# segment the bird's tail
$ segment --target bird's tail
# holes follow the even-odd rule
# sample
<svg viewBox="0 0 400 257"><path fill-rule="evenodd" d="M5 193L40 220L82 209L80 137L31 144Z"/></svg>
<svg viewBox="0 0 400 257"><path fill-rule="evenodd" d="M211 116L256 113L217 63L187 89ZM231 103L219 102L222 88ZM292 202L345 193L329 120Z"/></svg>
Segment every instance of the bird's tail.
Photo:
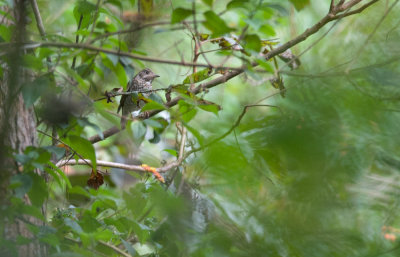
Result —
<svg viewBox="0 0 400 257"><path fill-rule="evenodd" d="M127 117L126 116L122 116L121 119L120 123L122 131L124 129L125 129L127 121Z"/></svg>

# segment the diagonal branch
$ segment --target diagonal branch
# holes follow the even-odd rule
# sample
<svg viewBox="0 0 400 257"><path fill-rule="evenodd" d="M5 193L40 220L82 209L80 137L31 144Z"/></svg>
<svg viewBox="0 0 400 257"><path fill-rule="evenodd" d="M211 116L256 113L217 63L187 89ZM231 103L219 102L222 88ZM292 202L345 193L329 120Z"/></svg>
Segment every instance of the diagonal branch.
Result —
<svg viewBox="0 0 400 257"><path fill-rule="evenodd" d="M118 56L121 56L143 61L168 64L175 65L185 66L189 66L210 67L210 64L205 64L195 63L183 61L178 61L162 59L153 57L149 57L141 55L134 54L126 52L107 49L90 45L77 43L77 44L70 43L48 42L30 42L28 43L22 43L23 48L28 49L32 49L48 47L61 48L66 48L81 49L90 50L96 52L101 52ZM10 48L15 46L15 42L11 43L0 43L0 49L4 49L8 50ZM239 67L232 67L214 66L211 68L219 69L244 70ZM6 55L6 52L1 53Z"/></svg>
<svg viewBox="0 0 400 257"><path fill-rule="evenodd" d="M43 40L46 40L46 35L43 23L39 10L36 0L30 0L32 7L36 22L37 26L38 29L41 36Z"/></svg>
<svg viewBox="0 0 400 257"><path fill-rule="evenodd" d="M341 15L335 15L329 12L328 14L324 16L321 20L311 27L305 30L304 32L293 39L278 47L274 49L269 52L264 56L266 60L270 59L305 40L312 35L316 33L329 22L342 18ZM222 76L202 84L198 85L193 91L194 94L197 94L201 92L205 89L209 89L218 85L224 83L240 74L244 72L243 67L238 69L232 70L227 72ZM116 127L113 127L103 132L104 138L100 138L100 136L96 135L89 138L92 143L95 143L107 138L117 133L121 130ZM166 104L166 107L170 108L176 105L178 101L182 99L181 97L176 97ZM361 12L368 7L380 0L373 0L366 4L355 11ZM151 117L155 115L161 111L159 110L155 110L150 112L145 116L139 116L142 118L146 118ZM255 62L251 64L254 67L258 66L258 63ZM349 16L349 12L345 13L343 17ZM195 64L190 64L188 66L192 66Z"/></svg>
<svg viewBox="0 0 400 257"><path fill-rule="evenodd" d="M367 3L355 10L347 12L348 13L339 14L341 15L336 15L334 19L340 19L344 17L350 16L355 14L360 13L367 8L373 4L381 0L373 0Z"/></svg>

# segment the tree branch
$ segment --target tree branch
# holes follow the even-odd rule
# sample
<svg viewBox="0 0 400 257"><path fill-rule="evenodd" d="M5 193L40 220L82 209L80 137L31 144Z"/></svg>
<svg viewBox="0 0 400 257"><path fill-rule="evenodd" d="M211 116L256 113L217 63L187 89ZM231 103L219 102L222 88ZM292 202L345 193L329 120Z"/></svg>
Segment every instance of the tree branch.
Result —
<svg viewBox="0 0 400 257"><path fill-rule="evenodd" d="M272 50L265 55L265 59L268 60L285 51L293 46L298 44L317 32L325 25L331 21L338 19L339 17L332 14L333 13L328 13L317 23L313 26L305 30L304 32L293 39L278 47ZM226 72L224 75L215 79L199 85L193 90L193 94L198 94L207 88L208 89L214 87L227 81L233 78L245 71L241 68ZM120 131L117 127L113 127L103 133L105 139L119 132ZM176 105L178 101L182 99L181 97L176 97L166 104L166 107L170 108ZM161 111L159 110L155 110L147 113L147 117L140 115L139 118L146 118L151 117L155 115ZM102 140L98 134L89 138L89 139L93 144ZM361 11L368 7L379 0L373 0L372 3L366 4L365 8L362 7L359 9L364 8ZM254 67L258 66L258 63L255 62L251 64ZM195 64L190 64L188 66L192 66Z"/></svg>
<svg viewBox="0 0 400 257"><path fill-rule="evenodd" d="M186 128L183 126L180 143L180 148L177 160L163 166L155 169L159 173L164 173L170 170L179 166L188 155L184 155L184 151L186 140ZM96 161L97 166L117 168L127 170L141 172L148 172L148 169L147 169L141 165L129 165L120 163L97 160ZM58 167L69 165L85 165L92 166L91 161L87 159L83 159L81 156L81 159L75 160L63 160L59 161L56 165Z"/></svg>
<svg viewBox="0 0 400 257"><path fill-rule="evenodd" d="M89 42L89 44L91 44L101 39L116 35L125 34L135 32L145 28L156 26L167 25L171 25L171 21L157 21L159 22L154 22L150 23L142 24L136 27L124 30L120 30L115 32L112 32L104 33L98 36ZM186 21L184 22L191 23L191 21L190 21Z"/></svg>
<svg viewBox="0 0 400 257"><path fill-rule="evenodd" d="M360 13L365 9L372 5L373 4L381 0L373 0L368 3L355 10L347 12L348 13L345 13L338 15L335 16L334 19L340 19L344 17L350 16L355 14Z"/></svg>
<svg viewBox="0 0 400 257"><path fill-rule="evenodd" d="M30 0L32 7L36 22L37 26L38 29L41 36L43 40L46 40L46 35L43 23L39 10L36 0Z"/></svg>
<svg viewBox="0 0 400 257"><path fill-rule="evenodd" d="M134 59L151 62L168 64L175 65L186 66L193 67L191 66L206 67L210 67L210 64L205 64L189 62L181 61L168 60L145 56L141 55L133 54L126 52L107 49L94 46L86 44L81 44L50 42L32 42L28 43L21 43L25 49L31 49L47 47L63 48L67 48L82 49L89 50L97 52L101 52L115 55L120 56L128 57ZM239 67L212 66L211 68L218 69L243 70L243 68ZM0 43L0 48L7 48L15 46L15 43Z"/></svg>
<svg viewBox="0 0 400 257"><path fill-rule="evenodd" d="M146 171L142 166L138 165L131 165L113 162L104 161L98 160L96 160L96 162L97 166L106 167L117 168L126 170L142 172L146 172ZM57 163L56 166L60 168L61 167L69 165L88 165L90 166L92 164L90 160L86 159L81 159L75 160L69 159L71 160L62 160Z"/></svg>

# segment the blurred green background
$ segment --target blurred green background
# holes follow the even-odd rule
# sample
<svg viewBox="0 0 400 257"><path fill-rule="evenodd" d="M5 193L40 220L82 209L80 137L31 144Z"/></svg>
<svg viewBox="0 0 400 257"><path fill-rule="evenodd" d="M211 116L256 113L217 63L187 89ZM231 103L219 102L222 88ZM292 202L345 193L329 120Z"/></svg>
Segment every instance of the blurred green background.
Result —
<svg viewBox="0 0 400 257"><path fill-rule="evenodd" d="M223 139L189 156L179 167L164 174L167 186L151 176L112 168L98 168L104 173L105 183L97 191L85 185L91 170L86 166L73 166L61 168L67 177L54 176L41 192L26 191L44 198L35 207L46 204L45 225L31 229L40 241L49 245L49 256L120 256L110 244L133 256L397 256L400 252L399 238L400 140L398 136L400 124L400 52L399 7L397 1L381 0L361 13L328 23L317 33L291 49L301 62L299 69L292 70L277 58L278 67L286 89L284 98L268 81L277 69L272 61L265 63L266 68L250 68L240 75L199 95L223 108L216 113L203 110L190 99L147 120L130 122L127 129L94 145L96 159L131 164L146 164L157 167L176 159L164 149L178 150L180 138L175 122L187 130L186 152L212 141L232 128L246 105L257 104L270 105L250 107L238 126ZM295 37L319 21L328 11L330 1L194 1L142 1L142 18L138 13L137 1L99 1L99 10L96 15L96 1L88 1L90 8L76 9L82 1L38 1L45 27L48 41L74 43L78 34L80 43L169 60L193 60L193 29L212 37L254 35L259 39L239 42L250 55L229 49L210 52L205 60L201 54L198 61L237 67L261 57L250 45L268 39L276 47ZM50 133L54 126L61 141L75 135L85 139L120 123L115 114L119 102L93 101L114 88L125 87L128 80L142 68L149 67L161 77L153 82L153 88L163 88L181 83L194 70L190 67L143 61L82 49L40 47L24 56L24 65L42 79L51 74L37 97L27 88L23 99L42 112L38 129ZM216 22L218 29L221 24L203 14L211 10L232 30L218 35L215 25L179 23L148 27L140 31L89 41L103 34L159 21L170 22L173 9L191 10L195 7L197 21ZM33 16L30 12L31 21L27 28L31 42L41 41ZM68 107L66 121L45 121L50 117L62 115L62 107L49 114L48 110L64 104ZM51 145L51 138L39 133L39 146L34 152ZM87 18L88 25L76 32L80 13ZM220 49L217 43L203 43L201 51ZM32 170L32 163L39 161L33 158L22 163L26 172ZM1 35L5 43L8 26L1 24ZM49 73L45 57L51 57L53 70ZM19 208L10 208L7 213L13 215ZM148 2L153 3L148 14L146 10ZM75 67L71 67L73 57L77 57ZM188 14L187 21L193 21L193 15ZM206 80L211 80L222 75L216 74ZM9 6L8 1L1 1L3 6ZM20 200L21 196L15 193L13 197ZM165 103L163 91L159 94Z"/></svg>

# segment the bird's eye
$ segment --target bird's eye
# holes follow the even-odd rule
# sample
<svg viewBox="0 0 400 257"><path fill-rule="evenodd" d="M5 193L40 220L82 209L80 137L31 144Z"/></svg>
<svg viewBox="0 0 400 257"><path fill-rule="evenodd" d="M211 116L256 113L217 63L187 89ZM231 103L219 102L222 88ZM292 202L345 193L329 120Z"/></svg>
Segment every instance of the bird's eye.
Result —
<svg viewBox="0 0 400 257"><path fill-rule="evenodd" d="M144 71L146 72L144 73L149 74L149 71L147 70Z"/></svg>

